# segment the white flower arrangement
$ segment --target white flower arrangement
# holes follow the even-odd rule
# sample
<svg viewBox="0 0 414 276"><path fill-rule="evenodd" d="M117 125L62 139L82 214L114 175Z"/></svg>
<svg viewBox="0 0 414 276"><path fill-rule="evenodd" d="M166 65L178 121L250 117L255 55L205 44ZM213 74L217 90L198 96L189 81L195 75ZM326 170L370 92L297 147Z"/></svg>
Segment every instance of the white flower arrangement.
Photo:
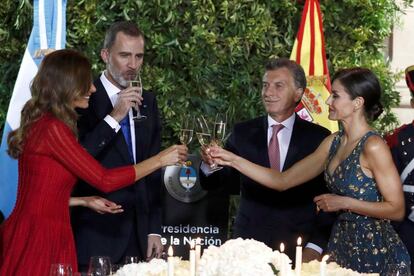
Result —
<svg viewBox="0 0 414 276"><path fill-rule="evenodd" d="M287 255L284 254L277 251L274 251L263 243L252 239L246 239L236 238L238 239L229 240L220 247L212 246L205 250L198 266L198 272L200 276L222 276L226 275L241 276L259 275L262 276L274 276L275 274L270 264L272 264L276 270L280 271L282 262L290 265L291 262ZM291 274L290 267L285 275Z"/></svg>
<svg viewBox="0 0 414 276"><path fill-rule="evenodd" d="M338 264L334 262L331 262L327 264L326 271L326 276L358 276L362 275L369 276L379 276L379 274L377 273L359 273L350 269L343 268L338 265ZM302 271L301 276L319 276L320 274L320 262L319 262L315 260L308 263L303 263L302 266Z"/></svg>
<svg viewBox="0 0 414 276"><path fill-rule="evenodd" d="M116 272L113 276L167 276L167 271L168 267L166 261L162 259L153 259L149 262L144 262L129 264L125 265ZM175 275L179 276L182 275L189 275L189 262L181 260L182 259L178 257L174 257L174 261Z"/></svg>
<svg viewBox="0 0 414 276"><path fill-rule="evenodd" d="M204 252L201 259L198 264L197 270L198 276L250 276L254 275L263 276L275 276L273 275L291 276L295 275L291 268L291 261L287 255L278 251L274 251L263 243L252 239L239 239L229 240L219 247L213 246L208 247ZM167 272L168 266L166 261L161 259L152 259L149 263L145 262L125 265L116 272L113 276L167 276ZM331 262L326 265L326 276L339 276L374 275L378 276L378 274L362 274L348 269L342 268L334 262ZM186 276L190 275L190 265L189 261L184 261L177 257L173 257L174 265L174 276ZM316 261L302 264L301 276L320 276L320 262Z"/></svg>

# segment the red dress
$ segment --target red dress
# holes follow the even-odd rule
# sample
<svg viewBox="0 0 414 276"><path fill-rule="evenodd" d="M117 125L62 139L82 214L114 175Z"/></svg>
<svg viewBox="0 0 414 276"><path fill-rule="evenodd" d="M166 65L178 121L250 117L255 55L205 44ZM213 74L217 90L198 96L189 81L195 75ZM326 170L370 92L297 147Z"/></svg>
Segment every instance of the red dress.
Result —
<svg viewBox="0 0 414 276"><path fill-rule="evenodd" d="M78 144L75 137L69 128L61 121L48 114L36 121L28 133L28 137L19 160L19 174L17 199L15 207L11 215L0 227L0 276L17 276L21 275L42 276L49 275L50 266L54 263L67 263L72 265L73 271L77 271L77 261L74 241L70 223L68 204L72 189L77 179L80 178L84 180L105 192L109 192L126 186L134 182L135 172L132 166L106 170Z"/></svg>

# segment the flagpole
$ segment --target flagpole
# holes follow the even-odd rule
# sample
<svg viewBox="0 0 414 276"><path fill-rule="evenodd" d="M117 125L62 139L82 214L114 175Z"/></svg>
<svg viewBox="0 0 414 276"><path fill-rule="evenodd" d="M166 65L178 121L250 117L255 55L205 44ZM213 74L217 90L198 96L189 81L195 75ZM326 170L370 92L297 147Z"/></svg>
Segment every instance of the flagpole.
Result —
<svg viewBox="0 0 414 276"><path fill-rule="evenodd" d="M64 48L66 41L66 0L34 0L33 7L33 28L26 47L10 101L0 147L0 170L2 173L0 180L0 210L7 218L10 214L15 204L17 191L18 171L18 166L17 161L9 157L7 153L7 137L10 131L17 129L20 123L20 113L23 106L30 98L30 84L44 55L56 49L60 49ZM49 48L51 44L55 48Z"/></svg>

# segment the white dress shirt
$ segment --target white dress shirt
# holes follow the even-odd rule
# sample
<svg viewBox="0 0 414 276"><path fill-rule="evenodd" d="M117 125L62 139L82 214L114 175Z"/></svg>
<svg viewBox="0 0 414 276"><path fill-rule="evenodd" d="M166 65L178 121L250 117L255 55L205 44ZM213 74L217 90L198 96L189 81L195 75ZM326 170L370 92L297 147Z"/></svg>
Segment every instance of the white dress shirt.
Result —
<svg viewBox="0 0 414 276"><path fill-rule="evenodd" d="M103 72L100 77L100 79L108 95L113 106L115 105L118 99L118 94L121 90L113 84L108 80L105 74L105 72ZM135 135L135 131L134 122L132 119L132 109L130 109L129 112L130 129L132 146L133 153L134 163L136 163L136 154ZM104 119L113 130L114 128L115 132L119 131L121 127L119 123L111 116L108 113ZM150 236L157 236L161 237L161 235L151 233L147 235Z"/></svg>
<svg viewBox="0 0 414 276"><path fill-rule="evenodd" d="M293 130L293 126L295 121L296 115L294 112L291 116L282 122L277 122L272 118L268 114L268 137L267 141L269 145L273 132L272 126L276 124L283 124L284 127L279 131L277 135L279 143L280 163L280 171L282 171L284 166ZM305 247L310 248L316 251L321 255L323 251L322 248L317 245L313 243L308 242Z"/></svg>
<svg viewBox="0 0 414 276"><path fill-rule="evenodd" d="M118 93L122 90L109 81L105 74L105 72L103 72L100 77L100 79L104 87L113 106L115 105L118 99ZM132 148L134 163L136 163L136 152L135 135L135 131L134 122L132 119L132 109L130 109L129 112L130 129L131 137ZM104 119L108 124L111 128L112 128L117 132L121 129L120 125L113 117L108 114Z"/></svg>
<svg viewBox="0 0 414 276"><path fill-rule="evenodd" d="M273 125L283 124L281 125L285 126L278 132L277 136L279 144L280 162L280 172L283 169L287 154L292 134L294 122L295 122L295 114L294 112L291 116L282 122L277 122L272 118L268 114L268 122L267 139L268 147L273 133Z"/></svg>

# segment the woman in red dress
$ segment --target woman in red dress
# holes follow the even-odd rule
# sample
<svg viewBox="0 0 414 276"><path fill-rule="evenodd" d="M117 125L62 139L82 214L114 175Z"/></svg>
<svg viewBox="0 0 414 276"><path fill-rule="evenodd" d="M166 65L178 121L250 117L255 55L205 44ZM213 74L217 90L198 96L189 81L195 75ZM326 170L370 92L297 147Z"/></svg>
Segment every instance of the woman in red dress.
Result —
<svg viewBox="0 0 414 276"><path fill-rule="evenodd" d="M105 169L78 144L76 136L76 107L84 108L88 106L89 96L96 91L92 84L91 65L84 56L72 50L58 50L45 57L31 86L32 97L24 106L21 115L21 123L18 129L10 133L8 140L8 155L19 159L19 174L17 199L15 207L11 215L0 227L0 275L11 276L27 275L36 276L44 276L49 274L51 263L66 263L71 265L74 271L77 271L76 252L70 222L68 205L71 192L78 177L105 192L109 192L126 186L164 166L186 161L188 149L184 146L173 146L136 165L112 169Z"/></svg>

